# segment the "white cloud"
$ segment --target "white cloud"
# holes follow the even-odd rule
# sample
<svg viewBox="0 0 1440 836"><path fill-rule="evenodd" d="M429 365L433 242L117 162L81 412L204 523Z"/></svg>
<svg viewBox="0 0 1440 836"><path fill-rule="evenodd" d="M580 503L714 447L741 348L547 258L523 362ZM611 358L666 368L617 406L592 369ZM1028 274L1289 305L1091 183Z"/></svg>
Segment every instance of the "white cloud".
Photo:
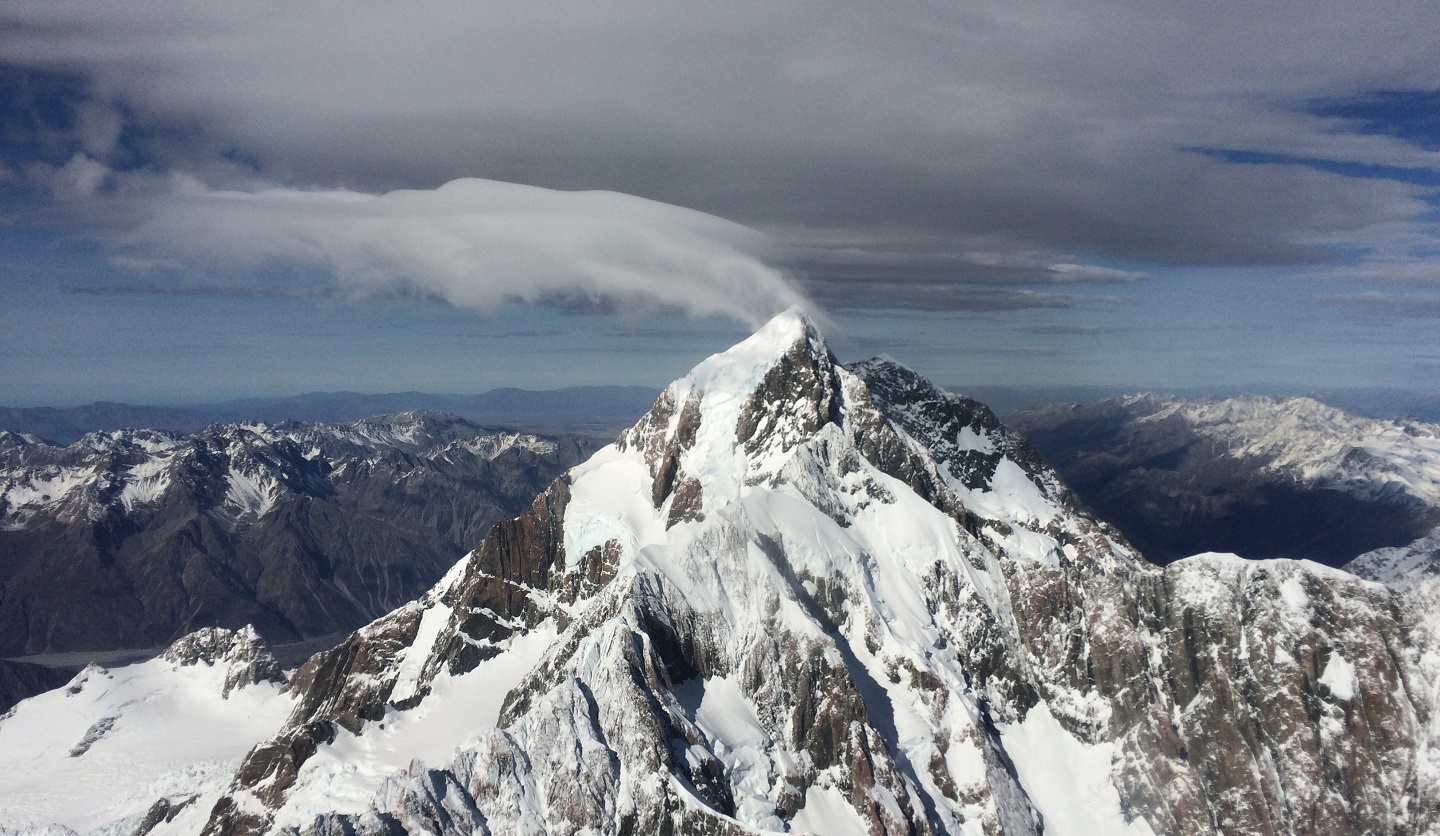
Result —
<svg viewBox="0 0 1440 836"><path fill-rule="evenodd" d="M37 178L46 183L54 195L61 200L74 200L92 197L97 193L110 175L110 169L102 163L82 153L76 152L66 164L57 168L39 167L35 169Z"/></svg>
<svg viewBox="0 0 1440 836"><path fill-rule="evenodd" d="M113 151L123 128L123 118L116 109L93 101L85 101L77 107L75 115L75 128L82 146L87 153L95 157L104 157Z"/></svg>
<svg viewBox="0 0 1440 836"><path fill-rule="evenodd" d="M536 303L590 302L633 312L673 307L695 315L727 315L755 323L784 308L805 302L778 271L761 261L771 246L767 238L743 226L703 213L615 192L568 192L467 177L431 190L403 190L377 195L342 190L310 191L276 188L253 192L188 192L148 198L138 204L141 220L109 239L123 259L177 259L187 270L206 269L244 273L282 265L305 265L329 272L344 292L365 295L404 291L436 296L460 307L488 312L513 299Z"/></svg>
<svg viewBox="0 0 1440 836"><path fill-rule="evenodd" d="M1085 283L1129 283L1148 279L1149 275L1142 271L1128 271L1100 266L1068 262L1049 264L1047 269L1062 282Z"/></svg>

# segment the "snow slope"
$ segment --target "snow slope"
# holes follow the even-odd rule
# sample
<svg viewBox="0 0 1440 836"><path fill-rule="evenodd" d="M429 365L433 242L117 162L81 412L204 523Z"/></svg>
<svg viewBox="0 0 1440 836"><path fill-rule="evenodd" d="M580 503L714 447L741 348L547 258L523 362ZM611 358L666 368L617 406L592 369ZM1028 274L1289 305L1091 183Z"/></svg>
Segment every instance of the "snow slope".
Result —
<svg viewBox="0 0 1440 836"><path fill-rule="evenodd" d="M59 826L78 833L132 833L154 808L171 817L155 825L151 833L192 834L203 828L210 809L249 749L279 728L294 705L268 671L257 683L251 666L262 651L253 632L218 631L219 651L183 659L176 651L197 639L188 636L155 660L112 670L91 665L64 687L21 702L0 720L0 832L36 832Z"/></svg>

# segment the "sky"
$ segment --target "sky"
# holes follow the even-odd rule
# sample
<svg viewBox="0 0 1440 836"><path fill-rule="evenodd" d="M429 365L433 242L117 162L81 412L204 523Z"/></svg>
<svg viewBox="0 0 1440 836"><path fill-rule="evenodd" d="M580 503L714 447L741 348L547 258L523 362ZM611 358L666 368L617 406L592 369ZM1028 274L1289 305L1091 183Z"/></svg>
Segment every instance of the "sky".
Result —
<svg viewBox="0 0 1440 836"><path fill-rule="evenodd" d="M886 352L945 386L1096 386L1120 389L1251 388L1260 391L1365 386L1440 390L1440 7L1433 0L1204 3L1012 0L877 3L734 0L724 4L633 2L200 3L194 0L11 0L0 8L0 405L71 405L100 399L165 405L333 390L456 392L605 383L660 386L788 306L810 310L844 361Z"/></svg>

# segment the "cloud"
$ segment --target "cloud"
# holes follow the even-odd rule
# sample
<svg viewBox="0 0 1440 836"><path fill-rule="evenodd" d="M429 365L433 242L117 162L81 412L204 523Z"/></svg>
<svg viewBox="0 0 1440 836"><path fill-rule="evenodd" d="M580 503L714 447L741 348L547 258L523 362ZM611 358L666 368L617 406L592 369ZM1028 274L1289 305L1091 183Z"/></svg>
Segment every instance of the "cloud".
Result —
<svg viewBox="0 0 1440 836"><path fill-rule="evenodd" d="M869 280L840 284L833 282L809 282L805 288L817 302L830 308L855 310L872 309L941 311L964 311L982 313L1038 309L1084 309L1133 303L1133 298L1121 295L1061 293L1028 289L1009 289L956 284L942 281L897 283Z"/></svg>
<svg viewBox="0 0 1440 836"><path fill-rule="evenodd" d="M1361 314L1389 319L1440 319L1440 296L1378 292L1364 292L1349 294L1336 294L1319 297L1320 301L1340 306Z"/></svg>
<svg viewBox="0 0 1440 836"><path fill-rule="evenodd" d="M87 154L98 157L106 156L115 150L123 125L123 116L116 109L94 101L83 101L75 109L75 129L83 149Z"/></svg>
<svg viewBox="0 0 1440 836"><path fill-rule="evenodd" d="M1084 263L1071 256L1045 252L947 251L941 242L920 240L898 241L864 241L864 233L856 232L831 240L812 239L791 247L788 257L806 272L825 280L850 281L876 279L892 282L927 282L940 275L957 284L1125 284L1148 280L1151 276L1146 271L1125 270Z"/></svg>
<svg viewBox="0 0 1440 836"><path fill-rule="evenodd" d="M1068 336L1096 336L1114 333L1120 333L1122 329L1112 327L1075 325L1055 323L1046 323L1027 326L1016 329L1023 332L1041 335Z"/></svg>
<svg viewBox="0 0 1440 836"><path fill-rule="evenodd" d="M1150 265L1311 264L1334 260L1334 247L1370 247L1375 229L1415 225L1427 210L1423 186L1381 177L1355 177L1292 159L1440 172L1440 153L1373 107L1335 107L1382 91L1440 91L1440 7L1431 0L1321 0L1305 4L990 1L884 6L852 0L744 0L718 5L619 0L579 8L556 1L349 5L337 1L199 4L183 0L12 0L0 14L0 61L30 73L71 79L86 98L56 127L71 143L44 160L56 168L77 150L115 168L192 175L212 188L254 188L247 176L303 191L320 187L379 193L479 176L566 190L608 189L702 210L756 228L791 247L789 264L848 305L878 298L851 279L883 282L905 307L925 304L935 282L1006 285L1127 282Z"/></svg>
<svg viewBox="0 0 1440 836"><path fill-rule="evenodd" d="M111 173L107 166L83 153L76 152L63 166L54 167L39 163L29 165L27 173L32 181L43 185L58 199L63 201L80 200L93 197L98 193Z"/></svg>
<svg viewBox="0 0 1440 836"><path fill-rule="evenodd" d="M95 296L147 296L209 298L332 298L336 294L324 288L243 286L187 285L127 284L123 285L88 285L65 288L63 292L72 295Z"/></svg>
<svg viewBox="0 0 1440 836"><path fill-rule="evenodd" d="M1431 285L1440 285L1440 264L1433 257L1428 259L1402 254L1388 258L1369 258L1350 265L1339 265L1323 270L1306 272L1299 278L1330 281L1363 282L1376 282L1422 286Z"/></svg>
<svg viewBox="0 0 1440 836"><path fill-rule="evenodd" d="M138 259L141 264L179 263L186 273L241 276L282 274L297 267L324 272L342 295L371 296L400 293L438 298L463 308L490 312L511 301L631 312L673 309L696 315L728 315L753 323L806 300L761 259L774 245L755 231L704 213L613 192L567 192L473 178L453 181L432 190L403 190L377 195L345 190L313 191L273 188L256 192L211 192L190 190L106 204L106 216L127 218L122 226L105 231L105 239L121 258ZM234 292L244 294L265 290L239 286Z"/></svg>

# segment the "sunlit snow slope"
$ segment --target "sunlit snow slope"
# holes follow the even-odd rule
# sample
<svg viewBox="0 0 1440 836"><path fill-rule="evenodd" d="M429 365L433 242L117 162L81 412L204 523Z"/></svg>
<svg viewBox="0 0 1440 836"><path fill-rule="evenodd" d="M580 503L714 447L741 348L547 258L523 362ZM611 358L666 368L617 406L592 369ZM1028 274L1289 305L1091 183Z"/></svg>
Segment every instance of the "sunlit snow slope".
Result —
<svg viewBox="0 0 1440 836"><path fill-rule="evenodd" d="M0 718L0 832L193 834L203 827L209 810L250 747L277 731L294 705L279 689L282 677L253 630L233 631L210 629L182 638L153 661L112 670L91 665L66 686L25 701Z"/></svg>

